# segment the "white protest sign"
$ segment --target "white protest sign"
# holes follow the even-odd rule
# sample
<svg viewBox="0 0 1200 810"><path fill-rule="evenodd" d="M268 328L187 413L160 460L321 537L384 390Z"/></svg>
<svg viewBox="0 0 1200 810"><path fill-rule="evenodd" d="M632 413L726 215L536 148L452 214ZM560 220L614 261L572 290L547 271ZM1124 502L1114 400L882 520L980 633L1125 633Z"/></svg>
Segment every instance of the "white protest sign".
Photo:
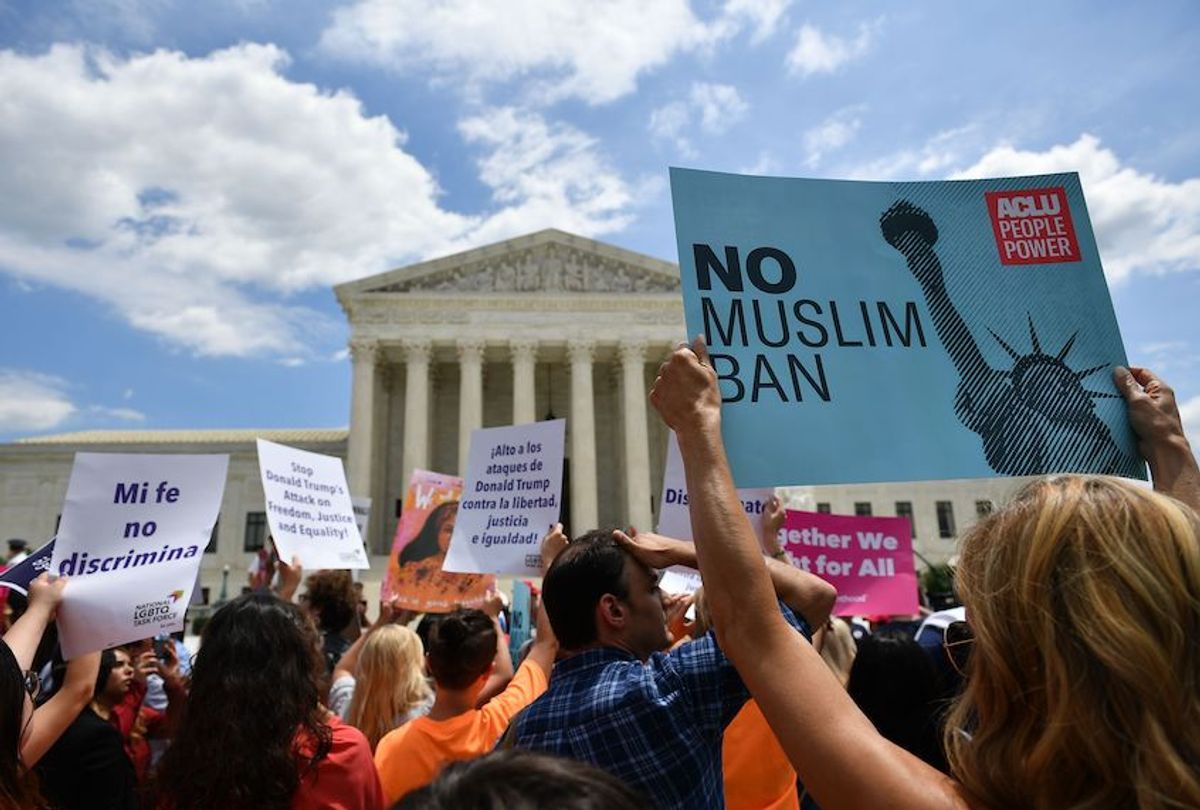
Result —
<svg viewBox="0 0 1200 810"><path fill-rule="evenodd" d="M51 571L72 577L59 610L60 641L65 658L181 629L202 558L220 509L228 463L227 455L151 455L78 453L75 458L51 563Z"/></svg>
<svg viewBox="0 0 1200 810"><path fill-rule="evenodd" d="M472 433L465 483L449 548L443 564L443 571L459 573L500 573L540 577L540 541L560 515L565 419L530 424L477 430Z"/></svg>
<svg viewBox="0 0 1200 810"><path fill-rule="evenodd" d="M352 497L351 500L355 518L356 525L360 536L365 543L367 536L367 531L372 503L372 499L367 497ZM360 582L360 577L359 570L352 570L352 578L354 582Z"/></svg>
<svg viewBox="0 0 1200 810"><path fill-rule="evenodd" d="M369 568L369 563L358 529L341 459L310 452L258 439L257 446L268 521L280 558L289 561L295 556L307 570Z"/></svg>
<svg viewBox="0 0 1200 810"><path fill-rule="evenodd" d="M664 472L664 483L657 532L665 536L691 541L693 537L688 506L688 497L683 463L674 431L669 434L667 455ZM767 504L774 493L773 488L749 488L737 490L751 523L756 538L761 534L763 517ZM659 584L662 590L669 593L693 593L701 586L701 579L698 572L684 567L675 566L665 572Z"/></svg>

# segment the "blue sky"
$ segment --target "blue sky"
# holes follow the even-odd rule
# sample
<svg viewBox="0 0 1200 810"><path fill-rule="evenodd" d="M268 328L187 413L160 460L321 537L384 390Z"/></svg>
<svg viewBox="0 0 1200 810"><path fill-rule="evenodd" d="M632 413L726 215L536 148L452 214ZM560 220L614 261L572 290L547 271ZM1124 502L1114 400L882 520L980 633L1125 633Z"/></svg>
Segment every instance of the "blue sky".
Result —
<svg viewBox="0 0 1200 810"><path fill-rule="evenodd" d="M41 433L100 428L340 426L348 420L347 327L329 287L426 258L548 227L562 228L666 259L676 259L666 168L671 165L796 176L929 179L1079 170L1131 360L1157 368L1176 388L1192 433L1200 426L1200 89L1200 7L1193 2L823 3L782 0L505 0L347 0L338 4L300 0L74 0L0 3L0 441Z"/></svg>

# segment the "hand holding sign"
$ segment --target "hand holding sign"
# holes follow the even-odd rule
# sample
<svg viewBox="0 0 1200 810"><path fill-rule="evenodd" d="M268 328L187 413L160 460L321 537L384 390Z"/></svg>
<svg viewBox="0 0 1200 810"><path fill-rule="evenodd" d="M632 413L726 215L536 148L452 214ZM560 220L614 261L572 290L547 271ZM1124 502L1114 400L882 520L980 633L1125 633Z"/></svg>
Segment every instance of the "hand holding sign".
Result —
<svg viewBox="0 0 1200 810"><path fill-rule="evenodd" d="M719 426L721 402L716 373L712 367L704 339L697 336L690 347L681 344L661 366L650 394L650 400L667 425L678 434L682 431L702 430Z"/></svg>

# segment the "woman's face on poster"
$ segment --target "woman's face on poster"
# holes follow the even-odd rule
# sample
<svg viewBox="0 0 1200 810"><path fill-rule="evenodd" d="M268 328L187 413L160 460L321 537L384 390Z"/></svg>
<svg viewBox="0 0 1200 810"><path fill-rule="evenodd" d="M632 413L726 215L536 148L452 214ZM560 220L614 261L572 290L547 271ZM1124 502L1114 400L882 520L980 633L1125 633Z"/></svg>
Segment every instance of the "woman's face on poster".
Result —
<svg viewBox="0 0 1200 810"><path fill-rule="evenodd" d="M439 527L438 534L438 543L440 550L444 553L448 550L455 525L456 519L456 511L450 511L443 518Z"/></svg>

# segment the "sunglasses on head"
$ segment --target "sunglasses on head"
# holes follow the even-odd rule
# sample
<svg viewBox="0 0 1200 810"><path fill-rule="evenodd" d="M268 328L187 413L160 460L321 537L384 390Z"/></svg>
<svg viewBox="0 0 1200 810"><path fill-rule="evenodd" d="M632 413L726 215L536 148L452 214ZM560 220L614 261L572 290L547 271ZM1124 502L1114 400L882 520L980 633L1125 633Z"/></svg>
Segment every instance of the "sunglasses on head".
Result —
<svg viewBox="0 0 1200 810"><path fill-rule="evenodd" d="M965 675L972 647L975 639L973 631L967 621L953 621L945 628L943 636L943 644L947 657L954 668L960 675Z"/></svg>

